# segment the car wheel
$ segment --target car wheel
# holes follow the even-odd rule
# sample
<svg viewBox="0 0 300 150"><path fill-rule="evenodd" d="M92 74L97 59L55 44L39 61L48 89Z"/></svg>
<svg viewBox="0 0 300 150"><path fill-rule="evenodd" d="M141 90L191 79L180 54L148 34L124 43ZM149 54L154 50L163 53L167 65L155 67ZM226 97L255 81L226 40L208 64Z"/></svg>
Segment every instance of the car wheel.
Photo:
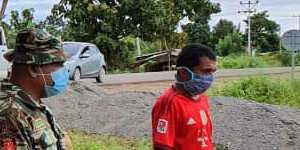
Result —
<svg viewBox="0 0 300 150"><path fill-rule="evenodd" d="M74 72L74 73L73 77L74 81L78 81L80 79L81 75L80 69L78 68L76 68Z"/></svg>
<svg viewBox="0 0 300 150"><path fill-rule="evenodd" d="M102 67L98 74L98 76L96 78L96 82L101 83L102 83L105 76L106 72L104 68L105 67Z"/></svg>

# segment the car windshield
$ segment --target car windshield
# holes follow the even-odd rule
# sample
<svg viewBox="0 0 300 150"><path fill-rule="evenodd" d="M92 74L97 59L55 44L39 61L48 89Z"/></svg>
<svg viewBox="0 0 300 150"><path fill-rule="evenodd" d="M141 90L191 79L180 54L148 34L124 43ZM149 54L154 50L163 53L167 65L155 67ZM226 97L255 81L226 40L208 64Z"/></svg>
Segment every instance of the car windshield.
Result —
<svg viewBox="0 0 300 150"><path fill-rule="evenodd" d="M80 49L80 45L76 44L65 43L64 45L63 43L63 50L65 54L71 56L75 56L79 50Z"/></svg>

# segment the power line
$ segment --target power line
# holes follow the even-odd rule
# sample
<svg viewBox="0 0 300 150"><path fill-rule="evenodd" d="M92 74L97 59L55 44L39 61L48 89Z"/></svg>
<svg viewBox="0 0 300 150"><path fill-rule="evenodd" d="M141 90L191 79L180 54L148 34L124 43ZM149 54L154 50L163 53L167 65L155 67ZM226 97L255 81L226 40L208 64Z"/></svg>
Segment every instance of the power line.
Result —
<svg viewBox="0 0 300 150"><path fill-rule="evenodd" d="M245 6L246 6L245 9L246 10L238 11L238 13L243 13L247 14L248 20L248 47L247 51L250 56L252 51L251 50L251 15L256 12L255 6L256 7L258 5L259 1L257 0L254 2L253 2L250 0L247 1L249 2L244 2L240 1L240 5Z"/></svg>

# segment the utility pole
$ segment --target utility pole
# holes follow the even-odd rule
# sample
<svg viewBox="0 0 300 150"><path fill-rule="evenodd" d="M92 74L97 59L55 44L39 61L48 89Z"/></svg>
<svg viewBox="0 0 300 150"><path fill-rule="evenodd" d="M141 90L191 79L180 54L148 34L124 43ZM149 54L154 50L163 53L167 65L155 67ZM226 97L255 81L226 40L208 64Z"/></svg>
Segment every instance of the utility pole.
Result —
<svg viewBox="0 0 300 150"><path fill-rule="evenodd" d="M0 12L0 25L4 17L5 11L7 6L8 0L3 0L2 3L1 9Z"/></svg>
<svg viewBox="0 0 300 150"><path fill-rule="evenodd" d="M281 23L279 27L280 28L279 31L279 38L280 38L279 42L280 54L282 53L282 43L281 30Z"/></svg>
<svg viewBox="0 0 300 150"><path fill-rule="evenodd" d="M244 2L240 1L240 5L245 6L246 6L245 9L246 10L238 11L238 13L243 13L247 14L248 24L248 44L247 53L250 55L252 55L251 44L251 15L256 12L255 6L256 7L258 5L259 1L257 0L254 2L253 2L250 0L247 1L249 2Z"/></svg>
<svg viewBox="0 0 300 150"><path fill-rule="evenodd" d="M141 56L142 55L140 43L140 38L138 36L136 39L137 48L138 56Z"/></svg>

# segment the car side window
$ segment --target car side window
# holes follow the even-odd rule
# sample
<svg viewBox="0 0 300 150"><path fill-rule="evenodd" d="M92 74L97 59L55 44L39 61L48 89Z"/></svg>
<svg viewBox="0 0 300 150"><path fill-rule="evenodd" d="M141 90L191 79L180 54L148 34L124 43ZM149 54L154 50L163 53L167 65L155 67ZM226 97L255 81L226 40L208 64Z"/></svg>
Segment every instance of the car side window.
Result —
<svg viewBox="0 0 300 150"><path fill-rule="evenodd" d="M90 47L93 54L97 54L99 51L95 46L91 46L93 47Z"/></svg>
<svg viewBox="0 0 300 150"><path fill-rule="evenodd" d="M85 47L81 54L81 55L86 53L87 54L93 55L94 53L93 52L93 48L89 46L88 46L86 47Z"/></svg>
<svg viewBox="0 0 300 150"><path fill-rule="evenodd" d="M85 47L81 53L81 55L88 52L89 51L89 47Z"/></svg>

